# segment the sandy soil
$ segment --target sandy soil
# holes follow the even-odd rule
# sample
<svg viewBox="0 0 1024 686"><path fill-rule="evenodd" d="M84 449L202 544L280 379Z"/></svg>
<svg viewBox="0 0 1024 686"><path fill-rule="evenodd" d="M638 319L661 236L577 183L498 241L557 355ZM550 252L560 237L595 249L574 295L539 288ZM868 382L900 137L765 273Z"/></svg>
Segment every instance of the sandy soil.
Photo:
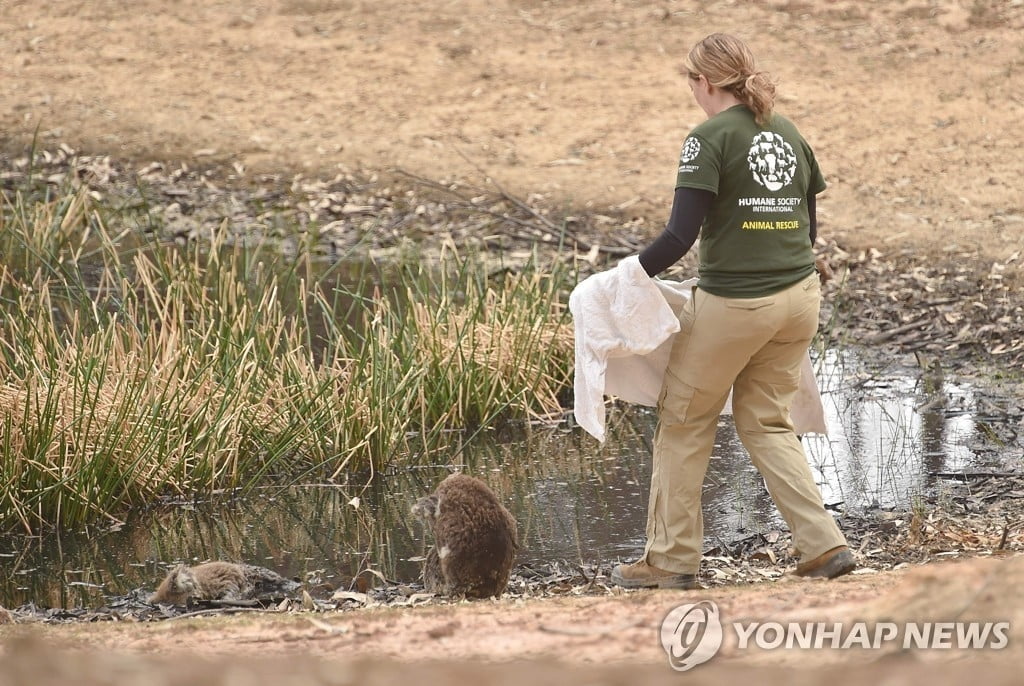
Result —
<svg viewBox="0 0 1024 686"><path fill-rule="evenodd" d="M294 171L330 175L339 168L382 171L400 167L432 179L491 178L516 195L540 194L571 212L623 211L645 218L652 231L666 218L678 149L688 129L703 118L676 70L694 40L715 29L743 35L782 84L779 109L794 119L815 148L831 187L819 204L825 236L838 237L846 246L935 256L969 252L986 261L1019 260L1024 213L1018 146L1012 137L1024 118L1024 2L1017 0L894 0L886 3L781 1L653 2L502 0L440 0L427 6L400 0L184 0L172 4L154 0L0 0L0 147L24 150L38 128L43 147L66 142L77 149L137 161L181 159L230 164L243 171ZM180 656L309 656L288 668L315 683L382 683L404 677L400 664L373 662L343 673L320 669L314 659L381 658L510 660L548 658L575 663L643 663L645 681L673 679L655 632L668 609L698 596L664 592L620 596L359 612L318 618L225 618L146 625L101 625L37 628L45 643L7 643L6 659L15 680L58 668L48 657L52 644L170 658L161 665L169 684L186 674ZM702 667L709 682L716 678L853 683L884 673L900 684L927 674L941 684L994 668L1008 684L1022 655L1024 563L979 560L815 583L797 581L700 593L718 603L725 618L924 619L935 616L1014 621L1014 638L1004 651L896 653L741 651L727 644L715 664ZM517 667L517 680L566 683L558 665ZM95 655L69 670L131 674L133 668ZM209 668L212 681L238 683L237 664ZM419 672L425 682L447 683L458 667ZM275 667L251 673L251 683L271 682ZM630 682L630 672L605 672L607 683ZM496 670L472 677L507 682L507 674ZM0 628L0 638L23 634L19 626Z"/></svg>
<svg viewBox="0 0 1024 686"><path fill-rule="evenodd" d="M1004 559L977 559L909 567L888 573L860 574L833 581L810 581L791 577L770 585L683 591L617 592L605 597L503 600L401 609L372 609L319 615L208 617L139 625L117 623L0 627L0 636L6 638L0 663L15 673L31 674L53 660L54 646L60 646L61 664L88 663L78 670L123 673L123 668L89 662L82 655L133 655L151 661L154 655L172 665L200 662L211 665L212 684L230 681L222 673L233 674L243 665L250 677L245 683L274 683L268 676L283 663L309 678L301 683L365 683L367 677L337 680L339 670L406 679L433 662L438 684L455 680L448 670L457 662L504 664L509 672L488 671L488 667L470 673L474 680L501 681L511 674L544 676L542 681L594 683L595 674L608 683L628 682L630 672L644 674L643 681L665 682L672 671L659 641L659 627L670 609L705 599L717 604L723 622L892 622L901 628L911 621L1009 622L1008 645L1003 649L903 649L897 642L878 649L769 650L740 646L735 632L727 628L721 650L707 663L690 671L711 681L756 676L761 683L809 683L822 678L846 684L875 680L884 672L888 684L927 678L935 683L961 683L967 669L996 683L1009 682L1024 655L1024 607L1015 602L1024 583L1024 555ZM163 669L162 663L146 663L146 670ZM254 667L260 660L275 658L266 667ZM405 665L405 678L393 675Z"/></svg>
<svg viewBox="0 0 1024 686"><path fill-rule="evenodd" d="M328 174L338 165L376 170L399 167L436 179L488 175L519 196L541 193L575 212L625 208L657 225L666 219L679 147L688 129L704 118L677 71L682 57L696 39L713 30L734 31L749 40L765 67L781 80L779 109L793 118L815 147L831 188L820 204L824 236L840 236L849 247L933 252L976 250L984 257L1004 262L1020 250L1024 213L1017 146L1003 137L1024 119L1024 3L1010 0L896 0L885 2L771 0L764 2L443 0L424 6L401 0L185 0L171 4L149 0L0 0L0 145L24 147L38 126L44 145L63 141L81 150L141 160L191 158L239 163L250 171L296 169Z"/></svg>

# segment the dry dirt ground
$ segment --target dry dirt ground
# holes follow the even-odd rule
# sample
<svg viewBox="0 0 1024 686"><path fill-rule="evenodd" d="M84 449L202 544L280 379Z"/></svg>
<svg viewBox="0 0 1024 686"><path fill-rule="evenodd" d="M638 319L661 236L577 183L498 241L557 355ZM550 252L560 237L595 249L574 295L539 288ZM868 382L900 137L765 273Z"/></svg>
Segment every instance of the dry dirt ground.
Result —
<svg viewBox="0 0 1024 686"><path fill-rule="evenodd" d="M166 683L279 683L284 672L291 683L389 683L414 677L419 683L522 683L523 679L543 683L673 683L681 677L670 669L658 636L662 620L675 606L707 599L717 604L723 624L759 622L894 623L901 628L911 622L1009 622L1008 646L997 650L903 650L897 642L878 649L766 650L740 646L736 633L727 627L720 652L688 674L704 683L754 678L765 684L820 683L824 678L837 684L884 683L962 683L967 675L994 684L1019 683L1018 668L1024 655L1024 609L1017 599L1024 580L1024 555L934 563L881 574L860 574L829 582L790 578L768 585L701 590L615 593L608 596L516 601L502 600L400 609L373 609L340 613L205 617L145 624L118 623L1 627L0 683L60 683L63 678L84 676L115 675L115 683L132 683L131 676L160 673Z"/></svg>
<svg viewBox="0 0 1024 686"><path fill-rule="evenodd" d="M655 225L666 220L679 147L689 128L704 119L677 70L691 43L712 30L733 31L750 41L762 65L780 80L779 110L794 118L815 149L831 187L819 204L825 237L841 237L849 247L951 253L969 250L1003 263L1021 249L1024 203L1019 187L1019 152L1013 136L1024 116L1024 4L1018 0L799 1L440 0L427 5L400 0L185 0L173 3L150 0L0 0L0 145L23 148L38 126L44 146L64 141L77 150L139 160L197 159L243 165L246 171L295 169L329 175L339 166L377 170L399 167L433 179L490 177L518 195L541 194L572 211L628 210Z"/></svg>
<svg viewBox="0 0 1024 686"><path fill-rule="evenodd" d="M132 161L189 160L232 165L238 173L295 171L330 177L340 168L387 172L398 167L431 179L492 179L517 196L539 195L568 212L612 212L643 217L653 232L666 217L680 142L702 117L677 70L690 44L712 30L743 35L780 83L779 109L795 120L816 150L831 188L819 203L823 234L849 248L912 253L936 259L965 253L1018 270L1024 215L1017 131L1024 116L1023 0L893 0L889 2L623 2L607 0L441 0L426 4L397 0L180 0L0 0L0 147L23 151L38 130L42 148L66 142L76 149ZM689 673L698 680L753 679L768 683L892 681L950 683L991 673L991 683L1017 682L1022 652L1024 563L1015 558L927 566L824 583L795 581L694 594L673 592L360 612L310 619L300 615L266 620L242 616L147 625L38 626L23 642L7 642L0 683L61 683L72 675L129 684L140 673L167 683L278 683L286 673L293 683L389 683L416 672L423 684L456 681L621 683L674 681L655 631L669 608L698 597L716 600L725 619L924 620L932 616L1012 621L1013 631L1008 649L966 654L959 651L741 651L727 644L716 661ZM547 660L513 667L418 664L473 657L492 661ZM87 650L52 660L54 644ZM243 655L230 664L179 659ZM22 636L26 627L0 627L3 638Z"/></svg>

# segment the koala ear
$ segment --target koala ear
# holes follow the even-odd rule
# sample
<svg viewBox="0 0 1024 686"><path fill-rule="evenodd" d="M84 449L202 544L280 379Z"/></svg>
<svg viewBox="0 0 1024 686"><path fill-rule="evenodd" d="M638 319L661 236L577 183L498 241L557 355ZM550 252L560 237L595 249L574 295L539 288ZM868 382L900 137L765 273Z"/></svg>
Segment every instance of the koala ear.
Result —
<svg viewBox="0 0 1024 686"><path fill-rule="evenodd" d="M437 517L439 503L437 495L431 495L422 498L416 502L412 509L413 514L425 519L432 519Z"/></svg>
<svg viewBox="0 0 1024 686"><path fill-rule="evenodd" d="M181 586L182 578L185 574L186 568L184 564L177 564L170 572L168 576L170 583L177 587Z"/></svg>

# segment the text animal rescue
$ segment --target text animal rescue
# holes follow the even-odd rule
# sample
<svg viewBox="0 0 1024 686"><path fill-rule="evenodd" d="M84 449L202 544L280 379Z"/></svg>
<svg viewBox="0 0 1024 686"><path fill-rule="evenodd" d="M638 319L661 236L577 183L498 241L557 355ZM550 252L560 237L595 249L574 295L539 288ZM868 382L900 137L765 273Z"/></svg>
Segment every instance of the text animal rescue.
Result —
<svg viewBox="0 0 1024 686"><path fill-rule="evenodd" d="M799 221L791 220L780 220L778 221L744 221L742 225L742 230L791 230L798 229L800 225Z"/></svg>

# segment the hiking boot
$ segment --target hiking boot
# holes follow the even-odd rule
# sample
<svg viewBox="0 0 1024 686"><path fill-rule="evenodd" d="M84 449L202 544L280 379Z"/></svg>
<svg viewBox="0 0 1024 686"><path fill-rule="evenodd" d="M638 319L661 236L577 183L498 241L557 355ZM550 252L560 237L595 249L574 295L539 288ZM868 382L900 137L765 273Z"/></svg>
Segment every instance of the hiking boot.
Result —
<svg viewBox="0 0 1024 686"><path fill-rule="evenodd" d="M846 546L838 546L805 563L798 564L795 574L802 577L833 579L851 572L856 568L856 563L852 554Z"/></svg>
<svg viewBox="0 0 1024 686"><path fill-rule="evenodd" d="M693 574L678 574L660 569L650 565L644 559L631 564L621 564L614 567L611 574L611 582L624 588L698 589L697 577Z"/></svg>

